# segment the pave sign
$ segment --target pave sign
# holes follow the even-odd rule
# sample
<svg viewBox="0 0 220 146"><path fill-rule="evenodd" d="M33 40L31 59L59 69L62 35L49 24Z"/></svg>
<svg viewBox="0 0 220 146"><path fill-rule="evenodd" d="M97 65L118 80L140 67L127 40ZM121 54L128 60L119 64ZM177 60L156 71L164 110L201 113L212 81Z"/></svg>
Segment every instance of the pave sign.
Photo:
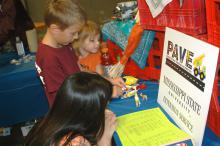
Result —
<svg viewBox="0 0 220 146"><path fill-rule="evenodd" d="M182 130L191 135L195 142L196 146L202 145L202 141L206 124L209 107L214 80L216 69L219 50L218 48L209 44L187 35L172 29L166 27L164 46L162 64L160 80L158 97L157 101L165 110Z"/></svg>

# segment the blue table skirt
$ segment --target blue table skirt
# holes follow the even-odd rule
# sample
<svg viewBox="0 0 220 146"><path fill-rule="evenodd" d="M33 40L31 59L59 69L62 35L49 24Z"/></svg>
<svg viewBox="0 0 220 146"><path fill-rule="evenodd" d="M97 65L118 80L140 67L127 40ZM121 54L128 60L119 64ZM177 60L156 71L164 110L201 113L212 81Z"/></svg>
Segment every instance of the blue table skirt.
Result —
<svg viewBox="0 0 220 146"><path fill-rule="evenodd" d="M113 111L116 115L116 116L120 116L126 114L139 111L157 107L160 107L162 111L163 111L170 121L174 123L174 122L159 105L157 102L158 90L158 83L156 82L146 81L145 84L147 85L147 89L143 91L139 91L142 93L147 95L148 97L147 101L143 101L140 97L141 103L140 107L137 107L135 106L135 102L133 97L125 99L114 99L110 102L109 107L109 109ZM207 126L204 135L203 142L202 146L220 146L220 138L218 138ZM115 132L114 134L114 138L117 146L122 146L122 145L118 136Z"/></svg>
<svg viewBox="0 0 220 146"><path fill-rule="evenodd" d="M0 127L4 126L8 126L29 120L41 117L47 113L48 109L48 104L42 84L37 75L34 65L34 60L30 61L32 62L27 63L23 63L20 65L16 65L8 64L0 67Z"/></svg>

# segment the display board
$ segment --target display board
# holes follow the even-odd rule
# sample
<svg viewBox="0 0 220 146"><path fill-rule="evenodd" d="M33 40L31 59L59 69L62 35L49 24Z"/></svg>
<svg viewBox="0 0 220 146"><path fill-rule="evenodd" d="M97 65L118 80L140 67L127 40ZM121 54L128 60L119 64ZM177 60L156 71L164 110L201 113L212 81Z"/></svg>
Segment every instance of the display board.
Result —
<svg viewBox="0 0 220 146"><path fill-rule="evenodd" d="M192 37L185 34L169 28L166 28L163 55L161 71L160 81L159 85L158 102L172 118L180 128L193 137L197 146L201 146L206 123L209 107L213 85L215 75L218 56L219 52L218 48L209 44Z"/></svg>

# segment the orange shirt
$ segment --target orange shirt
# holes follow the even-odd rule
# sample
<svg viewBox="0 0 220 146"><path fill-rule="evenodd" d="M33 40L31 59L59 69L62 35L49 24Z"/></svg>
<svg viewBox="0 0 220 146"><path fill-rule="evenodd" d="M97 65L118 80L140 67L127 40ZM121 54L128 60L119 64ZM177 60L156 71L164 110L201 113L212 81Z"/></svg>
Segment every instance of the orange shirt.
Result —
<svg viewBox="0 0 220 146"><path fill-rule="evenodd" d="M101 54L99 51L98 53L90 54L89 55L85 57L79 58L79 63L81 67L84 71L96 72L96 66L101 64Z"/></svg>

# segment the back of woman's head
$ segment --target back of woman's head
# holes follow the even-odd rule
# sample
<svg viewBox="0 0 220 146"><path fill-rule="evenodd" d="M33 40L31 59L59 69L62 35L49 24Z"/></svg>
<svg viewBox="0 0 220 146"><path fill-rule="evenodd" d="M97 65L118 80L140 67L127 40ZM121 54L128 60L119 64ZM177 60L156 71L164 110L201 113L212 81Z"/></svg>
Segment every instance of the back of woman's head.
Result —
<svg viewBox="0 0 220 146"><path fill-rule="evenodd" d="M96 144L96 137L100 138L104 130L105 110L107 103L110 99L112 94L112 85L110 82L99 75L85 72L80 72L72 75L67 78L63 83L57 93L55 101L53 106L49 113L46 117L39 125L39 126L32 131L32 137L31 141L29 137L29 143L26 144L32 144L36 143L41 144L54 144L59 143L62 138L71 132L71 136L66 140L69 141L74 137L78 135L84 136L92 144ZM38 141L45 141L42 143L38 143Z"/></svg>

